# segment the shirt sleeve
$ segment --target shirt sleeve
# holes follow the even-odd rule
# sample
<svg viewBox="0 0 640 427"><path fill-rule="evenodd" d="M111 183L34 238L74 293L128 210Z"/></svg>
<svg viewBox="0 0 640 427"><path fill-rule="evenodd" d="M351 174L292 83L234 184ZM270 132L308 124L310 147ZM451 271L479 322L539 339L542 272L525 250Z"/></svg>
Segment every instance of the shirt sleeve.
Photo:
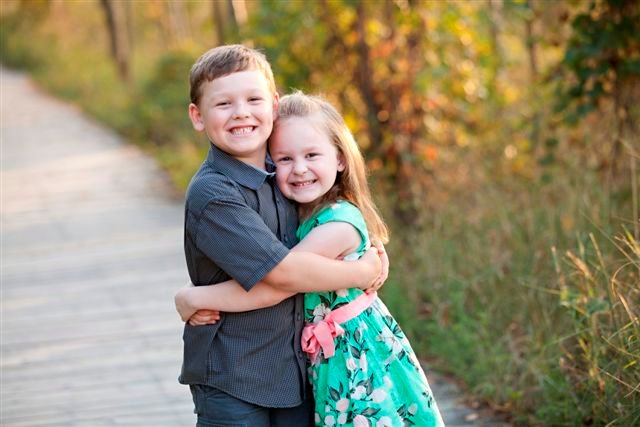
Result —
<svg viewBox="0 0 640 427"><path fill-rule="evenodd" d="M209 201L201 213L195 238L196 245L202 253L243 286L248 291L278 264L284 259L289 252L288 248L282 244L265 223L258 213L249 207L241 196L235 197L227 195L223 198L218 197Z"/></svg>
<svg viewBox="0 0 640 427"><path fill-rule="evenodd" d="M316 224L321 225L330 222L345 222L350 224L359 232L361 239L361 243L356 252L359 252L361 256L369 245L369 241L366 223L361 212L357 207L350 203L345 201L339 201L332 204L320 212L316 219Z"/></svg>

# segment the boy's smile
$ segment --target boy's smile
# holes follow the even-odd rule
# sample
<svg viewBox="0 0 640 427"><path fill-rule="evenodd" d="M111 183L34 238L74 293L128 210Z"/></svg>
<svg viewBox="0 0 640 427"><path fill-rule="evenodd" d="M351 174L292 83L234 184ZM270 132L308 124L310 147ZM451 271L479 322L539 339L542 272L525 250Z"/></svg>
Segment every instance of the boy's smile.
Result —
<svg viewBox="0 0 640 427"><path fill-rule="evenodd" d="M272 130L275 111L277 110L278 95L271 92L269 85L262 72L255 70L237 72L218 78L206 83L203 87L203 94L199 105L191 104L189 108L189 114L195 129L206 133L212 143L225 152L238 159L261 169L265 167L264 163L266 152L266 142Z"/></svg>
<svg viewBox="0 0 640 427"><path fill-rule="evenodd" d="M273 159L276 164L276 178L279 188L286 197L303 204L312 202L320 198L332 188L335 182L337 173L344 170L344 161L337 149L324 130L311 117L291 117L279 122L270 140L270 151Z"/></svg>

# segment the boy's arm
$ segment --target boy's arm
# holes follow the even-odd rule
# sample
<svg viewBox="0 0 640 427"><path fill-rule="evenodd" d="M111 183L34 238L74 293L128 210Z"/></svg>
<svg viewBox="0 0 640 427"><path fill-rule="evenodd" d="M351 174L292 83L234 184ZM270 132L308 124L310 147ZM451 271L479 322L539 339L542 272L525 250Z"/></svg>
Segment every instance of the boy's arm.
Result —
<svg viewBox="0 0 640 427"><path fill-rule="evenodd" d="M225 312L241 312L264 308L272 306L295 294L294 292L287 292L272 287L264 283L260 282L253 286L250 291L246 291L236 280L229 280L214 285L185 287L177 292L174 299L177 310L183 321L188 321L198 310L213 310Z"/></svg>
<svg viewBox="0 0 640 427"><path fill-rule="evenodd" d="M312 272L312 278L303 280L301 276L309 273L308 265L303 269L293 269L294 278L291 284L285 283L290 286L290 290L284 290L269 283L267 277L252 287L248 292L235 281L231 280L211 286L188 287L180 290L175 297L176 308L185 322L197 311L205 309L232 312L240 312L263 308L275 305L298 292L305 292L329 290L335 290L350 287L354 287L354 283L359 283L357 277L350 281L336 276L332 282L331 272L328 279L326 271ZM311 255L318 255L322 258L339 258L356 250L360 243L361 237L352 225L341 222L334 222L315 227L292 251L290 255L285 258L289 262L298 262L296 254ZM346 264L355 264L352 262L334 261L339 266ZM287 275L286 271L277 273L275 280L279 280L281 275ZM379 255L373 255L374 262ZM310 257L313 264L316 257ZM322 279L313 279L322 275ZM353 270L346 269L347 274ZM298 282L294 282L299 275ZM362 281L367 285L370 283Z"/></svg>
<svg viewBox="0 0 640 427"><path fill-rule="evenodd" d="M379 275L383 270L378 252L374 249L369 250L360 260L347 263L326 257L335 258L341 254L345 247L334 247L335 242L346 242L352 244L352 240L346 239L348 233L335 232L332 236L326 227L344 226L360 242L358 232L350 225L342 223L331 223L316 227L294 250L289 250L283 245L266 225L258 213L249 207L241 196L228 191L227 198L213 198L199 217L199 226L191 237L200 251L219 267L237 280L248 293L260 280L279 290L290 292L333 290L353 287L368 288L379 280ZM322 255L303 251L315 250L316 247ZM227 187L218 184L218 189ZM215 239L210 237L215 233Z"/></svg>
<svg viewBox="0 0 640 427"><path fill-rule="evenodd" d="M295 292L333 291L340 289L357 287L364 289L373 286L380 278L380 274L383 269L382 261L377 249L370 249L360 260L351 262L343 262L336 259L356 250L361 241L360 235L352 225L344 222L331 222L316 227L274 268L261 280L277 289Z"/></svg>

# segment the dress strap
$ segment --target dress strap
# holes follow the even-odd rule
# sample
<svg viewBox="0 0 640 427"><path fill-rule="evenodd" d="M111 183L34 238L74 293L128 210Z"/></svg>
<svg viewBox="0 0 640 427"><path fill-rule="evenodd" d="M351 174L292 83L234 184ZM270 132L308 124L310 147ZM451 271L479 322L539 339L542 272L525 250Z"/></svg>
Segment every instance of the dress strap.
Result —
<svg viewBox="0 0 640 427"><path fill-rule="evenodd" d="M377 292L371 293L363 293L351 302L331 311L321 320L313 324L309 324L304 327L302 334L302 349L310 355L311 361L313 364L321 348L325 358L331 358L335 353L335 347L334 338L343 334L345 330L340 325L356 317L368 308L377 297Z"/></svg>

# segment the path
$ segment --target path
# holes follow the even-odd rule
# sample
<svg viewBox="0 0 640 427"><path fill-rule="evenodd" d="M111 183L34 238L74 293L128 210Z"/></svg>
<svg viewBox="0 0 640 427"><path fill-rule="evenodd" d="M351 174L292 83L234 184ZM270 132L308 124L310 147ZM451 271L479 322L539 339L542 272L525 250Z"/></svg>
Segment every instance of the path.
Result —
<svg viewBox="0 0 640 427"><path fill-rule="evenodd" d="M188 280L182 250L182 200L174 192L154 162L135 148L122 142L115 134L91 121L74 108L39 92L24 75L1 68L1 236L1 383L0 426L194 426L194 417L188 389L177 382L181 356L181 325L171 302L175 290ZM460 404L458 392L448 382L435 381L434 392L449 426L489 425L473 419L473 411Z"/></svg>

